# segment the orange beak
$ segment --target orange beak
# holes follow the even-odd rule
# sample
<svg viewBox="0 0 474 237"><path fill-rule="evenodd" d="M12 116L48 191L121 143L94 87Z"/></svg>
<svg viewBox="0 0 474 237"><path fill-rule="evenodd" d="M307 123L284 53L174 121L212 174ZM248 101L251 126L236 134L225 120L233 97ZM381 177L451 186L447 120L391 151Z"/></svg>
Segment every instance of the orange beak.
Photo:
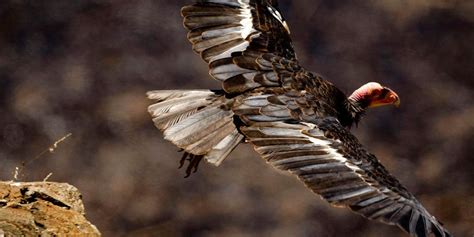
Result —
<svg viewBox="0 0 474 237"><path fill-rule="evenodd" d="M400 105L400 99L398 95L392 90L386 87L385 87L382 89L386 91L381 95L384 95L380 98L374 98L369 105L369 108L377 107L385 105L393 104L394 106L398 108Z"/></svg>
<svg viewBox="0 0 474 237"><path fill-rule="evenodd" d="M397 108L401 107L400 106L400 99L398 95L394 92L393 91L394 98L395 96L395 102L394 100L393 105Z"/></svg>

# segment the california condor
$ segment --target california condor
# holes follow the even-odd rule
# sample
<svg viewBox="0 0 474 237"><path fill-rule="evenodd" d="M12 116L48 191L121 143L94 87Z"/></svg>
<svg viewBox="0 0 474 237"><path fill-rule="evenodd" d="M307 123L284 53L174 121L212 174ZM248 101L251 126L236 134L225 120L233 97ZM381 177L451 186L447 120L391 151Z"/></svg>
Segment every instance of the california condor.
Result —
<svg viewBox="0 0 474 237"><path fill-rule="evenodd" d="M399 105L400 99L394 91L375 82L367 83L348 97L330 82L302 67L299 63L292 44L289 27L279 10L277 0L202 0L181 9L185 27L189 30L188 38L196 52L209 64L211 76L222 83L222 90L160 90L148 92L148 97L157 102L148 108L155 124L164 134L165 139L170 141L185 152L181 164L189 160L188 175L197 169L200 160L204 159L217 166L242 142L249 142L264 159L275 168L287 171L295 175L310 189L334 206L347 207L366 218L398 226L412 236L451 236L447 230L436 220L404 186L385 169L375 156L369 153L350 132L350 128L359 121L368 108L385 105Z"/></svg>

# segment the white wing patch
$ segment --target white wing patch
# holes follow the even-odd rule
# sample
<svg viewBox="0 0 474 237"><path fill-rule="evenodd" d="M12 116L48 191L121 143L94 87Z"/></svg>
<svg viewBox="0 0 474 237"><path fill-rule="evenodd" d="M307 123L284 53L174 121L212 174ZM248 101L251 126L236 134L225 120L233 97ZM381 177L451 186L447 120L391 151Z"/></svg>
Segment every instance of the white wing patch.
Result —
<svg viewBox="0 0 474 237"><path fill-rule="evenodd" d="M244 3L241 1L238 2L241 4L242 11L241 9L241 15L242 19L240 22L240 23L243 27L243 28L240 33L241 33L243 39L245 39L254 32L256 32L256 31L253 27L253 20L250 6L246 3Z"/></svg>
<svg viewBox="0 0 474 237"><path fill-rule="evenodd" d="M343 205L347 202L353 202L355 199L367 196L376 196L381 199L364 200L366 204L378 201L389 197L370 183L365 182L363 177L364 171L345 157L335 147L342 141L330 139L324 136L324 132L313 124L309 123L304 123L292 125L279 122L272 123L261 123L260 126L244 128L242 130L250 140L256 147L256 151L259 152L266 161L279 169L286 170L300 177L304 182L313 186L323 198L335 205ZM281 143L281 141L288 141L288 143ZM328 186L326 183L333 183Z"/></svg>
<svg viewBox="0 0 474 237"><path fill-rule="evenodd" d="M329 146L329 145L334 143L327 140L319 139L315 137L307 135L305 136L315 145L327 147L325 149L328 153L331 158L336 160L342 163L346 166L352 170L362 179L364 178L358 173L364 172L359 167L349 162L348 162L347 158L343 157L337 150ZM315 125L310 123L303 123L311 129L317 129ZM335 141L337 143L341 143L340 139ZM324 136L323 132L321 130L321 135L319 136Z"/></svg>
<svg viewBox="0 0 474 237"><path fill-rule="evenodd" d="M431 233L438 237L451 236L434 217L429 214L423 206L414 198L408 198L398 191L395 186L393 190L390 185L382 184L371 175L371 169L376 167L370 167L366 170L358 165L364 164L362 159L352 159L342 151L348 148L341 140L328 137L316 124L300 122L299 124L292 124L281 122L268 122L262 123L258 122L249 127L241 128L241 130L255 147L256 151L270 164L276 168L288 171L297 176L302 181L314 192L333 205L341 207L348 207L352 210L372 220L378 220L390 224L397 225L413 236L427 236ZM358 157L368 156L365 152L359 150L357 154L350 154ZM261 100L256 99L254 104L260 104Z"/></svg>

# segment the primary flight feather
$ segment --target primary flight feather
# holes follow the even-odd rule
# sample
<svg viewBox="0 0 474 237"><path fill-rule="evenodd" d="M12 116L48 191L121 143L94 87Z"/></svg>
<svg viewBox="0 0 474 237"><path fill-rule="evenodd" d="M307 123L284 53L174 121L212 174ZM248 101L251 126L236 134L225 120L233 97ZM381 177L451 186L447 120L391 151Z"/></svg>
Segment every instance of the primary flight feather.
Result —
<svg viewBox="0 0 474 237"><path fill-rule="evenodd" d="M275 168L287 171L297 176L307 187L333 205L346 207L367 218L398 226L413 236L451 236L447 230L382 166L375 156L367 152L349 130L353 124L357 124L368 108L384 105L399 105L400 99L394 91L375 82L365 84L348 97L330 82L300 66L291 41L289 27L279 10L277 0L203 0L182 8L185 28L189 30L188 37L195 51L209 64L211 76L222 83L222 90L160 90L148 92L148 97L157 102L148 108L155 124L164 133L164 137L185 152L180 165L189 160L187 175L196 170L200 160L204 159L217 166L242 142L250 142L264 159Z"/></svg>

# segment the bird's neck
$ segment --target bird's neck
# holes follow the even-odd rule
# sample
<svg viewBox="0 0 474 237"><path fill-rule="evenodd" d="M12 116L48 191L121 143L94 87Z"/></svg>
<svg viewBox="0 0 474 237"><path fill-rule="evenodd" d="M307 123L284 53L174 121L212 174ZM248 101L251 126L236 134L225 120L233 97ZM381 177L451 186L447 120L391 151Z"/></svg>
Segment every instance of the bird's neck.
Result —
<svg viewBox="0 0 474 237"><path fill-rule="evenodd" d="M364 100L355 100L351 98L348 98L347 101L347 108L350 113L352 118L353 124L357 125L362 117L364 116L368 107L368 103L367 102L366 104Z"/></svg>

